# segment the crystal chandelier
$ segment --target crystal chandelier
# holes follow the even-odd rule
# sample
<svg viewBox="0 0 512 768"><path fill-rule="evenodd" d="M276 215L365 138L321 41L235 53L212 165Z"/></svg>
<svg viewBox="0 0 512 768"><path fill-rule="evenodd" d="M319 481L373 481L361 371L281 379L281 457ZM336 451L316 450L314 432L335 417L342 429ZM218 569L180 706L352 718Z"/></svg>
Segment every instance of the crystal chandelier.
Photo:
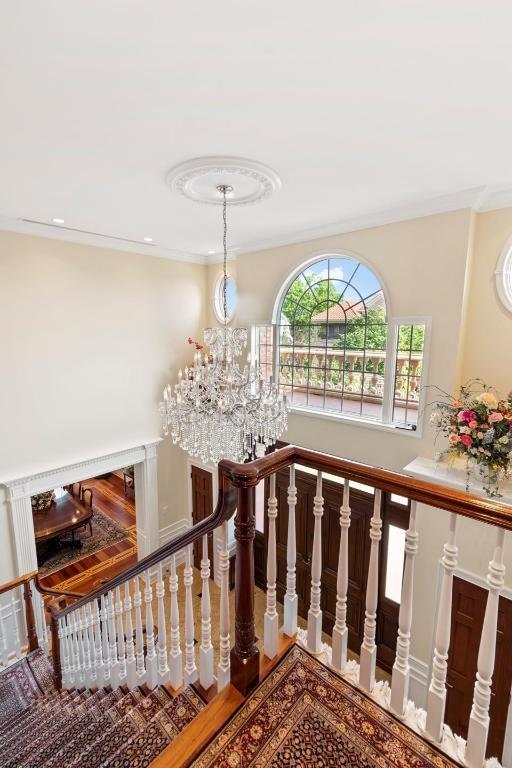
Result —
<svg viewBox="0 0 512 768"><path fill-rule="evenodd" d="M172 389L169 384L164 390L160 410L165 435L170 435L174 444L178 444L191 455L216 463L222 459L243 462L264 454L267 447L272 446L287 428L289 406L285 395L281 395L271 376L268 382L263 380L257 362L248 354L246 364L237 362L249 340L247 329L228 327L227 294L227 195L233 188L227 185L219 185L217 189L223 197L223 326L204 330L204 340L209 352L203 356L198 350L195 354L192 366L179 371L178 381Z"/></svg>

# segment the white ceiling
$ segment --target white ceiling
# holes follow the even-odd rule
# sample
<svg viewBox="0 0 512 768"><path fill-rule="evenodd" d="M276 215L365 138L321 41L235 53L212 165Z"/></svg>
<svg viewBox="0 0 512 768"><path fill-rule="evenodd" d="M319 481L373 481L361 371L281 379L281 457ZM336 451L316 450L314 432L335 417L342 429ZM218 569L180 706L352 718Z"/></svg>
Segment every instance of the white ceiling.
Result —
<svg viewBox="0 0 512 768"><path fill-rule="evenodd" d="M168 255L191 254L202 258L221 244L220 210L184 199L166 187L165 176L170 166L200 155L240 155L271 165L282 178L282 189L263 203L231 210L231 245L241 250L288 241L415 212L512 201L507 192L512 186L512 58L510 51L512 4L507 0L402 0L317 0L313 3L300 0L187 0L3 0L0 28L0 226L75 239L68 233L18 222L22 217L50 223L53 216L65 219L66 226L136 240L151 236L156 246L132 246L138 251Z"/></svg>

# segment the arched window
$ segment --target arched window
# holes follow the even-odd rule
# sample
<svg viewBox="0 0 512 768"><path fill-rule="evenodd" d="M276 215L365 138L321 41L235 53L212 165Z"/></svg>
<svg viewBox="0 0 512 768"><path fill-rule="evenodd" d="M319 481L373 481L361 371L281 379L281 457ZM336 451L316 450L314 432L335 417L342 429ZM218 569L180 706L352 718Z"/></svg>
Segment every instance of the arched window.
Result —
<svg viewBox="0 0 512 768"><path fill-rule="evenodd" d="M415 429L417 424L423 372L427 318L390 318L384 291L379 279L368 266L349 256L330 254L310 262L292 275L280 292L271 334L268 327L261 328L257 337L258 354L264 373L273 372L295 409L310 411L323 411L355 419Z"/></svg>

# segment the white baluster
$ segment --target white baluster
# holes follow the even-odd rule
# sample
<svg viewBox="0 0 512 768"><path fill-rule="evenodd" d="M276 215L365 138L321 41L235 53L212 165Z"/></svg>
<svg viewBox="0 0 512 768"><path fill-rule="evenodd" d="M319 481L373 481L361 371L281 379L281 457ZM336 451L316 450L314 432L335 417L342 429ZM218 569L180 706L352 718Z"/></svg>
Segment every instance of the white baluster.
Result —
<svg viewBox="0 0 512 768"><path fill-rule="evenodd" d="M110 670L111 676L111 683L113 687L120 685L119 667L117 643L116 634L115 617L114 594L112 591L108 593L106 600L107 604L107 616L108 626L109 648Z"/></svg>
<svg viewBox="0 0 512 768"><path fill-rule="evenodd" d="M7 634L3 616L3 607L0 602L0 652L1 662L3 666L7 666L8 662L9 652L8 654Z"/></svg>
<svg viewBox="0 0 512 768"><path fill-rule="evenodd" d="M10 592L11 612L13 632L14 647L17 658L21 658L21 642L18 618L16 608L15 592L14 590Z"/></svg>
<svg viewBox="0 0 512 768"><path fill-rule="evenodd" d="M418 534L416 530L416 516L417 506L416 501L411 501L409 525L405 538L405 560L399 614L399 627L398 631L396 655L392 673L391 699L390 704L392 711L400 717L404 715L408 698L410 670L409 660L410 656L410 645L412 618L412 611L414 584L414 563L418 548Z"/></svg>
<svg viewBox="0 0 512 768"><path fill-rule="evenodd" d="M340 542L338 562L337 579L336 619L332 634L332 665L339 670L343 669L347 660L347 648L348 638L347 615L348 567L348 535L351 519L351 509L349 505L349 495L350 491L349 480L344 480L343 502L340 508Z"/></svg>
<svg viewBox="0 0 512 768"><path fill-rule="evenodd" d="M105 595L102 595L101 600L101 609L100 613L101 623L102 652L103 660L103 667L104 685L110 685L111 680L110 657L110 649L108 631L107 601Z"/></svg>
<svg viewBox="0 0 512 768"><path fill-rule="evenodd" d="M457 565L458 549L456 545L456 535L457 517L456 513L450 513L450 523L449 538L443 549L443 556L441 560L443 572L436 627L434 656L433 661L432 676L427 699L426 733L438 743L442 736L446 698L446 683L448 651L450 642L452 605L452 593L453 573Z"/></svg>
<svg viewBox="0 0 512 768"><path fill-rule="evenodd" d="M177 597L178 587L178 577L176 571L176 563L175 554L170 557L170 564L169 587L171 597L170 606L170 653L169 657L170 675L170 684L175 690L179 688L183 685L182 652L180 642L179 609Z"/></svg>
<svg viewBox="0 0 512 768"><path fill-rule="evenodd" d="M69 645L67 641L67 627L65 622L65 618L61 617L58 621L58 635L59 639L61 660L62 676L62 687L67 688L69 684L70 663L69 654Z"/></svg>
<svg viewBox="0 0 512 768"><path fill-rule="evenodd" d="M322 474L318 471L317 476L316 494L314 498L313 512L314 516L314 532L311 571L311 588L310 607L308 613L307 638L307 648L314 653L319 653L322 649L322 612L320 607L321 599L322 548L322 520L324 503L322 493Z"/></svg>
<svg viewBox="0 0 512 768"><path fill-rule="evenodd" d="M197 680L198 675L195 658L194 639L194 621L192 591L193 578L192 559L192 543L185 548L185 555L186 559L184 573L185 597L185 666L184 677L185 683L190 684Z"/></svg>
<svg viewBox="0 0 512 768"><path fill-rule="evenodd" d="M202 687L206 690L210 688L214 681L214 669L213 646L211 640L211 610L209 584L210 576L210 563L208 551L208 535L204 535L202 542L201 577L202 581L201 606L201 645L199 655L199 680Z"/></svg>
<svg viewBox="0 0 512 768"><path fill-rule="evenodd" d="M120 685L125 685L127 677L126 654L126 645L124 628L123 623L123 605L121 597L121 592L118 586L115 591L115 611L117 627L117 636L119 671L118 680Z"/></svg>
<svg viewBox="0 0 512 768"><path fill-rule="evenodd" d="M136 661L136 669L137 685L141 685L144 681L146 677L146 672L144 660L144 645L143 630L141 612L141 606L142 602L141 595L139 577L135 575L134 582L134 596L135 618L135 627L136 649L135 653Z"/></svg>
<svg viewBox="0 0 512 768"><path fill-rule="evenodd" d="M497 636L498 614L500 592L504 584L505 570L503 559L504 529L498 528L496 534L496 542L493 558L490 562L487 578L488 594L477 663L477 671L473 702L470 716L467 743L465 754L465 762L468 768L481 768L484 762L490 722L489 715L491 696L492 676L494 668Z"/></svg>
<svg viewBox="0 0 512 768"><path fill-rule="evenodd" d="M90 678L91 682L89 687L97 687L98 683L98 678L96 666L95 646L95 642L93 624L92 604L89 603L83 608L86 616L86 630L88 642L91 667Z"/></svg>
<svg viewBox="0 0 512 768"><path fill-rule="evenodd" d="M83 644L81 643L79 614L76 609L71 615L72 616L73 636L74 648L76 663L76 676L75 685L79 685L82 686L84 682L83 649Z"/></svg>
<svg viewBox="0 0 512 768"><path fill-rule="evenodd" d="M370 525L370 536L371 544L366 596L366 604L364 628L364 636L360 653L360 683L367 691L371 691L375 684L375 673L377 648L375 643L376 631L376 620L378 597L379 575L378 571L379 559L379 547L382 534L381 507L381 491L375 488L374 497L374 507Z"/></svg>
<svg viewBox="0 0 512 768"><path fill-rule="evenodd" d="M49 651L49 644L48 627L46 619L46 614L44 601L41 595L36 592L37 598L36 605L40 613L41 635L38 640L40 646L47 655Z"/></svg>
<svg viewBox="0 0 512 768"><path fill-rule="evenodd" d="M230 617L229 594L229 562L228 539L228 523L224 522L221 528L219 559L220 593L220 606L219 629L220 639L219 662L217 672L217 688L219 692L230 682Z"/></svg>
<svg viewBox="0 0 512 768"><path fill-rule="evenodd" d="M93 685L92 664L91 655L91 647L89 643L89 631L88 618L85 605L78 611L80 623L80 630L81 644L83 651L84 683L86 688L91 688Z"/></svg>
<svg viewBox="0 0 512 768"><path fill-rule="evenodd" d="M72 687L76 684L78 684L78 661L75 652L75 646L72 628L73 628L72 616L69 614L65 616L66 630L65 631L68 648L69 664L68 687Z"/></svg>
<svg viewBox="0 0 512 768"><path fill-rule="evenodd" d="M94 643L94 655L96 674L96 683L99 688L103 687L104 675L104 666L102 648L102 644L100 618L99 604L97 598L92 605L92 624Z"/></svg>
<svg viewBox="0 0 512 768"><path fill-rule="evenodd" d="M287 497L288 507L287 557L287 589L284 598L284 620L283 631L288 637L293 637L297 632L298 598L296 592L296 523L295 514L297 499L297 490L295 484L295 465L290 466L290 477Z"/></svg>
<svg viewBox="0 0 512 768"><path fill-rule="evenodd" d="M270 484L268 504L268 535L267 558L267 580L266 609L264 617L264 653L269 659L273 659L277 654L278 648L278 615L276 607L276 585L277 571L276 538L277 499L276 494L276 477L274 473L270 478Z"/></svg>
<svg viewBox="0 0 512 768"><path fill-rule="evenodd" d="M126 638L126 661L127 683L130 690L134 689L137 685L136 678L136 667L135 652L134 635L132 619L132 603L128 580L125 584L124 611L125 611Z"/></svg>
<svg viewBox="0 0 512 768"><path fill-rule="evenodd" d="M160 684L169 683L169 668L167 658L166 633L166 623L165 616L164 595L165 591L163 577L162 563L160 562L157 569L156 593L157 599L158 632L157 653L158 680Z"/></svg>
<svg viewBox="0 0 512 768"><path fill-rule="evenodd" d="M148 569L144 574L145 585L144 596L145 605L146 635L146 672L147 670L146 682L150 689L154 689L158 683L158 678L157 659L155 647L154 630L154 624L152 604L153 593L150 578L150 572Z"/></svg>

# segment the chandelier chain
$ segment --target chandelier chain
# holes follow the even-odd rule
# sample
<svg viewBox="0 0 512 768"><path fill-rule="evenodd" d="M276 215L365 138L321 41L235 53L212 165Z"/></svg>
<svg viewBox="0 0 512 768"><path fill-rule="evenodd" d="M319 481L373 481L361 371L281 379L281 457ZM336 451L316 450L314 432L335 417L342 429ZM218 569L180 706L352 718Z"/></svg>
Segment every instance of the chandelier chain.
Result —
<svg viewBox="0 0 512 768"><path fill-rule="evenodd" d="M227 190L225 185L222 189L223 197L223 311L224 325L227 325L227 201L226 196Z"/></svg>

